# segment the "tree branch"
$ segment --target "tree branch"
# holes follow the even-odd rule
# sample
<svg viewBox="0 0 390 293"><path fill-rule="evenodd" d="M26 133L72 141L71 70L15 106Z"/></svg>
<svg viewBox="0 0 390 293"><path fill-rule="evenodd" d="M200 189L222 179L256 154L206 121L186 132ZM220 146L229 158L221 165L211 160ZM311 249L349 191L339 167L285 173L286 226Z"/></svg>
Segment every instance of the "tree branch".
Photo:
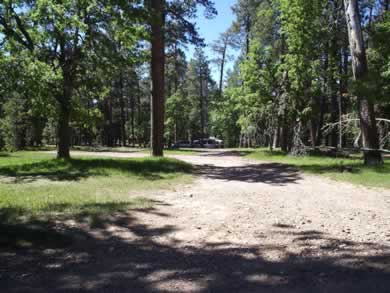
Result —
<svg viewBox="0 0 390 293"><path fill-rule="evenodd" d="M14 17L18 28L26 39L25 43L27 44L28 49L32 51L34 48L34 43L30 35L23 24L22 21L18 15L14 12L13 8L9 8L11 9L11 12Z"/></svg>

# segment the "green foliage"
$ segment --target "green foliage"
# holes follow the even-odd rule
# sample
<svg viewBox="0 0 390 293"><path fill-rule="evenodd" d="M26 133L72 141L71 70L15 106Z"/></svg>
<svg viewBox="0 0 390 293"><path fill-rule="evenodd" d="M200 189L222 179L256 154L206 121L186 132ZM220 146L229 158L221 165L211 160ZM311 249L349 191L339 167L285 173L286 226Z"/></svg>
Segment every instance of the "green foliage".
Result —
<svg viewBox="0 0 390 293"><path fill-rule="evenodd" d="M189 103L185 104L188 106L187 111L188 115L186 124L188 125L187 131L193 139L201 136L210 134L209 115L212 109L214 103L216 90L215 83L211 78L210 62L205 54L204 50L201 48L197 48L194 55L194 58L189 61L186 77L185 90ZM184 137L188 139L188 134Z"/></svg>
<svg viewBox="0 0 390 293"><path fill-rule="evenodd" d="M289 88L289 92L292 97L290 106L300 114L304 114L310 98L313 94L315 76L318 76L319 62L319 52L318 48L321 28L319 18L321 16L323 1L293 0L294 1L280 0L281 26L281 34L285 37L287 48L287 53L283 56L282 71L288 72Z"/></svg>
<svg viewBox="0 0 390 293"><path fill-rule="evenodd" d="M254 19L251 29L252 38L250 43L250 47L246 57L241 60L240 72L238 74L243 84L235 84L236 89L233 89L229 92L235 101L235 109L238 113L238 124L241 129L241 133L248 137L256 137L259 133L259 127L264 135L269 136L269 129L272 128L278 116L282 112L280 100L281 100L281 78L279 75L281 60L280 44L277 37L279 33L279 22L277 12L278 8L275 2L267 2L257 3L256 17Z"/></svg>
<svg viewBox="0 0 390 293"><path fill-rule="evenodd" d="M223 94L223 100L216 103L215 107L211 113L210 122L212 126L212 133L216 136L224 140L224 147L233 147L237 146L239 142L238 139L240 133L240 129L238 123L240 111L238 109L237 104L235 98L236 94L234 88L227 88Z"/></svg>
<svg viewBox="0 0 390 293"><path fill-rule="evenodd" d="M356 115L356 99L352 97L356 91L380 103L376 108L379 116L389 119L390 64L388 40L390 36L389 13L384 10L381 1L361 1L360 6L368 51L370 73L365 80L355 84L351 80L350 61L346 25L342 0L327 1L313 0L237 0L232 10L236 17L234 24L211 45L215 55L210 59L202 48L204 43L198 33L194 22L199 6L203 6L208 17L216 13L212 1L204 0L176 1L164 1L166 15L165 30L166 51L165 98L166 102L165 143L210 135L223 138L227 146L237 145L241 138L250 139L258 145L270 144L272 139L277 146L282 133L290 148L295 127L301 123L303 144L329 144L328 134L322 134L322 127L328 123L336 124L340 113ZM75 144L116 146L129 144L147 146L150 138L150 49L147 43L150 39L151 10L149 1L134 0L130 1L114 0L91 1L7 0L0 3L0 121L0 147L6 144L9 149L18 149L43 142L53 144L59 143L57 127L64 112L70 114L71 142ZM223 61L230 60L229 48L238 48L242 44L242 50L226 80L219 80L220 90L211 77L210 63L214 60L223 78L225 69ZM185 45L190 43L199 46L192 61L187 62ZM348 144L356 138L358 131L354 125L345 128ZM384 126L381 133L384 140L388 130ZM333 142L338 130L333 130L331 134Z"/></svg>
<svg viewBox="0 0 390 293"><path fill-rule="evenodd" d="M3 100L1 125L4 145L11 150L17 150L29 145L37 145L41 144L41 134L45 121L46 117L50 117L55 111L51 106L53 99L50 93L50 86L56 80L56 76L51 69L44 63L30 58L26 55L22 55L10 56L0 58L0 79L3 85L0 90L0 96Z"/></svg>
<svg viewBox="0 0 390 293"><path fill-rule="evenodd" d="M370 73L366 80L355 83L348 80L351 75L346 21L343 1L297 0L249 1L239 1L234 9L241 32L245 31L249 47L243 51L237 80L241 81L230 94L236 104L236 109L239 113L237 121L241 129L241 134L247 139L255 139L257 145L272 144L283 140L284 149L289 149L295 144L308 145L328 144L327 134L323 134L323 126L328 123L337 124L340 116L345 112L355 113L357 104L353 96L356 91L366 97L383 102L380 108L381 117L387 117L388 107L388 37L388 12L384 12L379 1L373 1L379 9L370 10L371 5L362 5L363 25L367 31L366 37L370 53L369 57ZM339 130L333 127L331 133L331 143L334 147L341 141L337 137ZM352 140L358 140L356 131L350 132L351 126L344 129L348 134L342 133L346 137L356 135ZM386 136L388 128L383 127L381 136Z"/></svg>
<svg viewBox="0 0 390 293"><path fill-rule="evenodd" d="M140 38L146 38L146 32L142 20L144 16L139 6L139 1L113 1L109 0L99 1L41 1L3 1L0 5L0 28L5 44L0 50L0 75L7 75L7 78L0 77L6 80L7 90L0 89L0 96L10 99L17 95L26 100L29 115L36 120L41 117L61 119L63 112L71 112L72 119L77 128L97 134L96 127L101 119L97 103L108 95L119 68L130 66L145 59L140 42Z"/></svg>
<svg viewBox="0 0 390 293"><path fill-rule="evenodd" d="M175 94L168 98L166 104L166 117L165 122L166 140L169 141L173 138L179 138L186 139L186 131L190 126L188 117L189 117L192 105L191 101L184 91L178 90Z"/></svg>
<svg viewBox="0 0 390 293"><path fill-rule="evenodd" d="M369 95L374 99L383 103L390 103L390 50L388 43L390 36L390 12L383 15L383 19L374 25L372 33L372 46L368 49L368 54L370 69L370 75L365 86Z"/></svg>
<svg viewBox="0 0 390 293"><path fill-rule="evenodd" d="M49 116L54 114L54 107L52 106L53 98L52 87L60 77L45 63L30 57L26 52L16 55L4 56L0 57L0 79L2 86L0 89L0 97L6 100L15 96L19 96L29 100L28 108L30 113L37 116Z"/></svg>
<svg viewBox="0 0 390 293"><path fill-rule="evenodd" d="M26 139L26 133L28 126L28 121L26 104L26 100L16 97L9 100L4 104L4 108L5 118L1 120L0 126L3 131L3 138L6 149L11 150L20 150L27 144Z"/></svg>

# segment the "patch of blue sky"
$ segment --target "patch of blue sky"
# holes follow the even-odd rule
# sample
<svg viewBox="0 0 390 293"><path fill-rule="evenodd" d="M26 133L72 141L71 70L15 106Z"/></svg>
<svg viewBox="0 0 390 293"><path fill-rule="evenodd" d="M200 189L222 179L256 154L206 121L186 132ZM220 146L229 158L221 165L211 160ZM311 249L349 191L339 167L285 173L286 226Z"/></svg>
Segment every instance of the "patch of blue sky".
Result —
<svg viewBox="0 0 390 293"><path fill-rule="evenodd" d="M213 59L213 53L209 45L215 40L219 38L220 34L226 31L232 24L235 19L235 15L233 13L231 8L236 2L236 0L215 0L215 6L219 14L212 19L207 19L204 15L204 9L199 9L197 16L196 22L197 26L200 36L204 39L207 46L205 49L206 56L208 56L208 59ZM212 64L212 76L215 81L219 80L219 70L216 66ZM195 50L194 46L189 46L187 52L187 56L188 60L192 58ZM226 67L226 70L231 69L233 65L233 61L229 61ZM230 53L236 57L239 53L231 51Z"/></svg>

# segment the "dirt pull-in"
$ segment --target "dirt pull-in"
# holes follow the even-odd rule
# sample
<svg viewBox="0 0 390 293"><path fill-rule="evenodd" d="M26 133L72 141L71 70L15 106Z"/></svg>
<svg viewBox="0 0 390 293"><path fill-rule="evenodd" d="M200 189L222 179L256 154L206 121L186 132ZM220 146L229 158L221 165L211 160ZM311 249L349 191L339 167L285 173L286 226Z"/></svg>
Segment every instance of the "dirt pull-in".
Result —
<svg viewBox="0 0 390 293"><path fill-rule="evenodd" d="M293 168L271 163L258 163L237 156L233 153L213 152L195 156L180 156L181 159L195 164L198 177L192 185L179 187L173 190L149 194L156 203L154 209L135 211L113 215L104 227L92 229L79 225L69 228L77 240L69 247L46 250L22 257L23 252L1 256L12 272L7 283L0 282L9 286L7 290L13 292L232 292L390 292L390 194L389 190L371 189L333 181L321 177L304 175Z"/></svg>

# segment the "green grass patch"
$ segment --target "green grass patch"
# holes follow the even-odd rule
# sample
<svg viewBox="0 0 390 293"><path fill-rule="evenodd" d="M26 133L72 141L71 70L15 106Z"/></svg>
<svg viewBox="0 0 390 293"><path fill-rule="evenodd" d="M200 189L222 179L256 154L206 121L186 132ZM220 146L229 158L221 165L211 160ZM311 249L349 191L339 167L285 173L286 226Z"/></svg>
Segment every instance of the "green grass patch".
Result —
<svg viewBox="0 0 390 293"><path fill-rule="evenodd" d="M319 155L295 156L288 155L278 150L272 152L265 149L259 149L257 150L249 149L247 150L241 150L242 154L249 158L263 161L267 161L281 163L297 167L305 172L312 174L319 174L335 180L339 180L371 187L379 187L390 188L390 159L386 158L384 166L376 167L364 166L362 159L356 156L352 156L349 158L339 158L327 157Z"/></svg>
<svg viewBox="0 0 390 293"><path fill-rule="evenodd" d="M60 160L54 159L54 155L34 152L21 152L17 153L6 153L0 154L0 219L3 224L11 224L20 221L30 221L34 219L44 220L57 219L71 219L79 217L92 217L108 215L116 211L122 211L132 208L146 208L154 204L149 200L137 196L137 192L170 188L175 185L191 181L191 165L178 160L163 158L147 158L125 159L100 158L82 157L69 160Z"/></svg>

